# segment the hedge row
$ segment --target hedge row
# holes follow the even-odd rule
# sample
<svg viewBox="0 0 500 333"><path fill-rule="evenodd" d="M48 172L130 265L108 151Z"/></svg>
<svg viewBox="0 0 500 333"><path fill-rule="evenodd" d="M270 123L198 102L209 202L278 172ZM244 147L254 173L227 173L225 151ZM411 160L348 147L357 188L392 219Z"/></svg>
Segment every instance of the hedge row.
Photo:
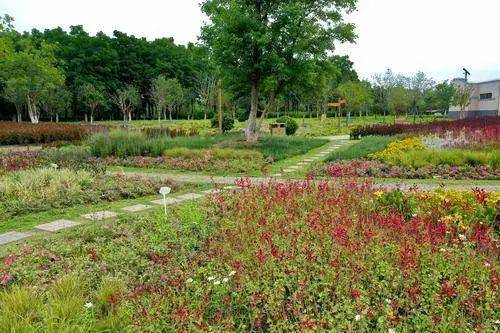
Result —
<svg viewBox="0 0 500 333"><path fill-rule="evenodd" d="M101 126L79 125L55 124L42 124L20 123L3 121L5 122L0 122L0 145L31 144L43 144L61 141L79 141L85 138L91 132L106 130L108 128Z"/></svg>
<svg viewBox="0 0 500 333"><path fill-rule="evenodd" d="M481 117L461 119L462 120L448 121L444 120L418 124L405 124L383 125L369 125L357 127L351 130L351 138L358 139L361 137L373 135L379 135L384 136L405 133L425 134L434 133L456 132L465 131L471 132L476 131L492 130L500 132L500 117L496 116L488 116L486 117Z"/></svg>

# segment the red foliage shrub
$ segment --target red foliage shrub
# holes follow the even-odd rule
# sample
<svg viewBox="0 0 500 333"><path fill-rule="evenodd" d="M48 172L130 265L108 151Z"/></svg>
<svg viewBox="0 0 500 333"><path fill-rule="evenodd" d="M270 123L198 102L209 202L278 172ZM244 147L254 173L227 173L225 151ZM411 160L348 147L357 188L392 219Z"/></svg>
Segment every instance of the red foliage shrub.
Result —
<svg viewBox="0 0 500 333"><path fill-rule="evenodd" d="M31 144L36 144L49 143L59 141L78 141L83 139L92 132L105 130L108 128L101 126L79 125L55 124L36 124L26 123L6 122L0 122L0 145Z"/></svg>

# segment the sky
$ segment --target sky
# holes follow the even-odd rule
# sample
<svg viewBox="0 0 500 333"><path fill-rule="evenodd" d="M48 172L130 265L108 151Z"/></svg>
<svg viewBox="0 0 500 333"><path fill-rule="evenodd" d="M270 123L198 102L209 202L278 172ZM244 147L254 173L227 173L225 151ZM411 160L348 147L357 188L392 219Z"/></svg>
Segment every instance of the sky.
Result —
<svg viewBox="0 0 500 333"><path fill-rule="evenodd" d="M336 54L348 54L355 63L355 68L362 78L368 78L389 68L398 73L409 75L419 70L423 71L438 81L461 76L463 66L472 73L471 81L480 81L500 79L500 43L499 38L500 0L359 0L358 11L347 16L346 20L355 24L358 37L356 44L337 45ZM173 37L177 43L196 42L202 23L207 20L200 11L198 0L0 0L0 14L7 13L15 18L15 28L20 31L60 27L66 29L71 25L83 25L86 30L93 34L99 31L112 34L113 29L149 39L164 37Z"/></svg>

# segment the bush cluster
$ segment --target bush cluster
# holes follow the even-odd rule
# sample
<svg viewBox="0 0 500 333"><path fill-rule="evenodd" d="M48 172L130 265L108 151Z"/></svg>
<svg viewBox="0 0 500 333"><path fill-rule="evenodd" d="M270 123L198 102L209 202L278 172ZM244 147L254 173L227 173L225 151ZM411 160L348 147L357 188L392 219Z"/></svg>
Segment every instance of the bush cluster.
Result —
<svg viewBox="0 0 500 333"><path fill-rule="evenodd" d="M31 144L44 144L62 141L67 141L71 142L83 140L85 138L92 132L107 130L107 127L99 126L76 125L56 124L34 124L26 123L4 122L0 122L0 145Z"/></svg>
<svg viewBox="0 0 500 333"><path fill-rule="evenodd" d="M188 129L186 128L159 127L158 127L145 127L140 130L149 137L160 137L165 136L175 138L173 137L186 136L195 136L199 135L199 130L195 128Z"/></svg>
<svg viewBox="0 0 500 333"><path fill-rule="evenodd" d="M235 120L230 116L226 114L224 114L222 120L222 130L224 133L228 132L234 128ZM216 117L211 119L211 127L214 128L218 128L219 126L219 119L217 115L216 116Z"/></svg>
<svg viewBox="0 0 500 333"><path fill-rule="evenodd" d="M276 118L276 123L285 123L286 125L286 134L290 136L295 134L299 127L299 125L297 121L291 117L285 116L286 117L281 117L277 119Z"/></svg>

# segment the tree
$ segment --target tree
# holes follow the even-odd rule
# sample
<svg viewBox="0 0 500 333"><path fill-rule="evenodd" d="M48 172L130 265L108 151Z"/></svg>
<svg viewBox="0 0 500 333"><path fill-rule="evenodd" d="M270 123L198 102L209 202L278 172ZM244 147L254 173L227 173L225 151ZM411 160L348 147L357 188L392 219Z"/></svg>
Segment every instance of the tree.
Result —
<svg viewBox="0 0 500 333"><path fill-rule="evenodd" d="M199 97L204 109L204 120L208 119L207 118L207 114L210 110L210 109L213 104L215 93L216 79L212 76L206 73L202 73L198 78L197 89Z"/></svg>
<svg viewBox="0 0 500 333"><path fill-rule="evenodd" d="M59 114L64 111L70 106L72 94L63 86L55 88L45 91L41 98L41 106L44 111L46 115L50 116L51 120L54 116L56 122L59 122Z"/></svg>
<svg viewBox="0 0 500 333"><path fill-rule="evenodd" d="M14 18L11 16L7 14L3 15L5 16L0 16L0 32L13 31L14 28L13 25Z"/></svg>
<svg viewBox="0 0 500 333"><path fill-rule="evenodd" d="M337 89L340 96L347 101L347 106L349 110L358 111L360 116L362 116L362 111L367 109L366 108L373 103L373 98L371 94L371 90L367 82L354 82L350 81L341 84Z"/></svg>
<svg viewBox="0 0 500 333"><path fill-rule="evenodd" d="M51 90L58 89L64 85L64 76L61 70L54 66L53 47L43 42L39 49L35 48L32 42L29 38L23 38L23 49L9 56L0 63L0 75L4 80L5 86L11 96L23 94L27 107L28 113L32 123L38 123L40 116L40 107L43 96L47 95Z"/></svg>
<svg viewBox="0 0 500 333"><path fill-rule="evenodd" d="M465 117L465 112L467 108L470 104L472 94L474 90L472 85L471 85L466 82L462 82L464 83L458 84L454 87L455 93L453 97L453 103L459 107L460 111L460 119L466 118Z"/></svg>
<svg viewBox="0 0 500 333"><path fill-rule="evenodd" d="M412 97L409 91L402 85L398 84L390 90L387 98L388 108L395 114L395 119L400 115L407 111L410 107L412 102Z"/></svg>
<svg viewBox="0 0 500 333"><path fill-rule="evenodd" d="M26 85L22 82L11 78L9 85L5 87L2 96L8 101L13 104L16 110L16 118L17 122L22 122L22 115L24 108L26 104L26 96L28 92L26 90Z"/></svg>
<svg viewBox="0 0 500 333"><path fill-rule="evenodd" d="M166 82L166 90L165 101L169 114L169 120L172 121L172 112L174 107L178 106L182 103L183 97L183 89L181 85L177 79L168 79Z"/></svg>
<svg viewBox="0 0 500 333"><path fill-rule="evenodd" d="M108 101L107 94L103 90L96 87L90 83L84 83L80 88L79 94L79 98L82 104L89 110L90 114L90 123L93 124L94 116L99 107L106 106ZM85 113L86 118L87 120L87 113Z"/></svg>
<svg viewBox="0 0 500 333"><path fill-rule="evenodd" d="M444 82L437 84L432 94L432 98L433 103L437 109L442 110L445 115L448 114L450 107L452 104L455 93L455 88L453 84L445 80Z"/></svg>
<svg viewBox="0 0 500 333"><path fill-rule="evenodd" d="M435 84L433 80L427 77L423 72L419 71L412 77L407 81L409 82L408 86L411 97L411 107L414 120L415 122L417 114L424 106L425 98L431 91Z"/></svg>
<svg viewBox="0 0 500 333"><path fill-rule="evenodd" d="M140 95L136 87L130 85L126 85L123 89L119 89L113 96L113 100L122 113L124 121L132 121L132 112L134 108L138 106L140 102Z"/></svg>
<svg viewBox="0 0 500 333"><path fill-rule="evenodd" d="M275 98L289 85L293 85L296 80L308 78L310 73L315 71L323 60L327 59L328 52L333 51L335 41L347 42L355 39L354 26L343 21L343 13L354 11L357 0L280 0L272 1L252 0L205 0L202 5L202 10L210 18L211 23L203 27L202 38L211 49L215 61L221 71L223 82L235 90L243 91L250 95L250 113L247 127L245 131L247 141L253 142L257 141L262 123ZM256 120L260 112L260 121Z"/></svg>
<svg viewBox="0 0 500 333"><path fill-rule="evenodd" d="M167 91L168 87L167 84L167 80L164 75L161 75L154 79L153 80L151 90L151 97L152 97L155 109L155 114L158 118L159 123L162 115L165 115L166 105Z"/></svg>

